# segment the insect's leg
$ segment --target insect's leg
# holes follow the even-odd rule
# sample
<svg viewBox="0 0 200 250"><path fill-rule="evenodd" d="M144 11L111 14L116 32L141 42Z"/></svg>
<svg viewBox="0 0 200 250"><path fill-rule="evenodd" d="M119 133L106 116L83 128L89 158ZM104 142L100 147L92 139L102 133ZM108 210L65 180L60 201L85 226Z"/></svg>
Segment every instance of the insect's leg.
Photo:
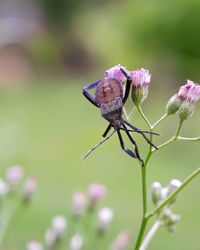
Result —
<svg viewBox="0 0 200 250"><path fill-rule="evenodd" d="M143 131L135 127L131 124L128 122L124 120L125 125L126 124L133 129L142 135L143 137L147 142L149 144L156 149L158 149L157 146L154 145L148 138L144 133ZM151 132L151 134L156 134L152 132ZM157 133L156 135L158 135Z"/></svg>
<svg viewBox="0 0 200 250"><path fill-rule="evenodd" d="M90 155L94 150L106 141L111 138L116 131L115 129L110 135L100 142L86 153L83 157L82 159L84 159Z"/></svg>
<svg viewBox="0 0 200 250"><path fill-rule="evenodd" d="M127 69L123 67L121 68L120 69L124 75L127 79L126 84L125 93L122 101L123 105L126 101L128 97L130 90L132 80L130 75L128 71L129 70L125 70Z"/></svg>
<svg viewBox="0 0 200 250"><path fill-rule="evenodd" d="M131 135L124 124L123 125L125 132L132 143L134 145L135 149L135 153L138 159L141 161L142 165L143 166L144 166L144 162L141 158L139 152L137 144L134 139L133 139Z"/></svg>
<svg viewBox="0 0 200 250"><path fill-rule="evenodd" d="M105 137L106 137L108 133L112 127L111 122L106 129L102 136Z"/></svg>
<svg viewBox="0 0 200 250"><path fill-rule="evenodd" d="M95 97L88 92L88 90L90 90L96 87L101 80L98 80L94 82L89 84L83 88L83 94L91 103L97 107L98 107L97 103L96 102Z"/></svg>
<svg viewBox="0 0 200 250"><path fill-rule="evenodd" d="M137 158L137 157L134 152L133 152L129 149L125 148L124 142L120 132L118 129L117 132L120 143L122 150L126 152L127 154L133 158Z"/></svg>

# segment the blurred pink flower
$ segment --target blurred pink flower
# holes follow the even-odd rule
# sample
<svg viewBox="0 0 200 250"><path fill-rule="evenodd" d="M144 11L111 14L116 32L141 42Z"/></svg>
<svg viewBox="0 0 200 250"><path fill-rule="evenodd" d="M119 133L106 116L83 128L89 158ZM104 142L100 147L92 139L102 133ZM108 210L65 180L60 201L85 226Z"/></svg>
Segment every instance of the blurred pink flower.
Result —
<svg viewBox="0 0 200 250"><path fill-rule="evenodd" d="M35 176L32 176L30 177L25 181L23 191L24 199L28 201L32 198L32 196L35 192L37 188L37 180Z"/></svg>
<svg viewBox="0 0 200 250"><path fill-rule="evenodd" d="M106 187L103 185L101 184L95 183L90 185L88 190L91 204L95 205L98 200L99 200L106 195L107 191Z"/></svg>
<svg viewBox="0 0 200 250"><path fill-rule="evenodd" d="M86 197L84 193L80 191L76 191L73 195L72 200L72 211L75 216L79 216L81 215L85 212L86 206Z"/></svg>
<svg viewBox="0 0 200 250"><path fill-rule="evenodd" d="M55 216L52 221L52 229L56 237L56 239L61 238L63 236L67 226L67 221L64 216L58 215L59 216Z"/></svg>
<svg viewBox="0 0 200 250"><path fill-rule="evenodd" d="M131 239L130 233L128 231L124 231L120 233L115 240L112 245L112 250L123 250L127 249L130 243Z"/></svg>
<svg viewBox="0 0 200 250"><path fill-rule="evenodd" d="M122 72L120 68L124 68L125 67L121 65L117 65L109 69L105 72L105 76L111 78L113 78L117 80L122 83L126 81L126 78Z"/></svg>
<svg viewBox="0 0 200 250"><path fill-rule="evenodd" d="M21 179L23 175L23 168L19 165L14 165L16 166L12 166L8 168L6 172L7 180L8 182L11 187L11 188L17 185Z"/></svg>

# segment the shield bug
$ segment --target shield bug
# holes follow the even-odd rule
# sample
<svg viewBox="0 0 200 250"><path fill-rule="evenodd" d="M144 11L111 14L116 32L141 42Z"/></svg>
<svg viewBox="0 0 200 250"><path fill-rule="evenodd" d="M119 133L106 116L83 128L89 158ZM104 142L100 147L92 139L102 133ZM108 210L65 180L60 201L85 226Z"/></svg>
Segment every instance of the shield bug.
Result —
<svg viewBox="0 0 200 250"><path fill-rule="evenodd" d="M128 97L132 80L131 79L129 72L124 66L119 65L112 68L111 67L111 71L106 71L104 78L96 81L89 84L83 88L83 95L94 105L101 110L101 116L109 122L109 124L102 136L106 138L99 143L89 151L83 158L84 159L91 153L99 146L112 137L115 132L117 133L122 150L126 152L130 157L139 159L143 166L144 163L140 156L137 144L133 138L130 132L136 132L142 135L145 140L152 146L157 149L157 148L148 138L144 133L148 133L157 135L156 133L148 131L143 131L133 125L127 121L123 119L123 107ZM120 130L124 130L134 147L134 153L131 149L126 148ZM123 79L120 74L120 73L125 77L126 81L125 91L124 89L123 83ZM96 88L95 94L93 95L89 93L89 90L93 89ZM106 137L112 127L115 130L107 137ZM112 69L115 69L113 74Z"/></svg>

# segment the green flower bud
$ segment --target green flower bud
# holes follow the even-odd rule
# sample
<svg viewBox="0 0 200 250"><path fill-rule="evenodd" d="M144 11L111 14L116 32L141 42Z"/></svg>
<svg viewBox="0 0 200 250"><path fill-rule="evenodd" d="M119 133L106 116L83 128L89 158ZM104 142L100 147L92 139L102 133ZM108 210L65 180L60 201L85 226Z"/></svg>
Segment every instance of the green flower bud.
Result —
<svg viewBox="0 0 200 250"><path fill-rule="evenodd" d="M195 109L195 104L191 102L187 101L183 102L183 103L180 108L179 113L180 120L183 121L191 117Z"/></svg>
<svg viewBox="0 0 200 250"><path fill-rule="evenodd" d="M178 111L180 107L182 102L181 101L177 94L173 96L169 99L169 100L166 106L167 114L170 115L174 114Z"/></svg>

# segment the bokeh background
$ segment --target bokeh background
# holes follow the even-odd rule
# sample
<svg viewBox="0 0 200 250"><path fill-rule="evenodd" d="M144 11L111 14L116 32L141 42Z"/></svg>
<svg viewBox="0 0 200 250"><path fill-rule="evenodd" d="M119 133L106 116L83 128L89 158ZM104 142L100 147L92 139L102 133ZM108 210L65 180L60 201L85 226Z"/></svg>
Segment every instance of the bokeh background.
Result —
<svg viewBox="0 0 200 250"><path fill-rule="evenodd" d="M21 164L25 169L27 175L34 173L39 181L38 191L30 208L21 216L14 216L3 246L5 250L22 249L27 240L34 238L42 241L44 233L54 215L61 214L68 216L71 210L71 196L73 191L77 189L87 190L89 184L95 182L105 184L108 188L108 195L101 203L114 209L115 216L106 238L99 246L100 250L109 249L105 246L123 229L129 229L133 234L133 242L137 234L142 213L141 186L140 170L137 163L123 153L116 137L105 144L84 161L80 160L87 150L101 140L101 135L107 124L100 116L99 111L82 96L82 89L86 84L102 77L105 70L119 63L131 69L148 68L152 74L152 79L149 96L143 105L144 111L152 122L159 118L165 111L165 106L168 100L186 80L200 81L200 50L199 46L200 36L200 0L170 0L166 1L154 0L144 1L127 0L121 1L87 0L83 1L63 0L0 0L0 169L2 176L7 167L14 164ZM162 249L195 250L200 249L199 228L200 217L199 182L197 178L180 196L173 210L183 217L176 234L171 234L163 227L151 242L149 249ZM199 144L190 142L176 142L156 153L150 163L148 173L148 186L154 181L160 181L165 185L173 178L183 179L200 165ZM196 111L191 119L185 122L182 135L191 137L199 135L200 108L198 105ZM166 123L159 127L160 138L154 141L158 144L173 135L178 123L178 116L168 118ZM131 119L136 126L146 129L146 125L136 113ZM148 147L144 140L137 136L141 154L144 157ZM130 100L126 107L129 112L133 107ZM89 249L94 250L94 245Z"/></svg>

